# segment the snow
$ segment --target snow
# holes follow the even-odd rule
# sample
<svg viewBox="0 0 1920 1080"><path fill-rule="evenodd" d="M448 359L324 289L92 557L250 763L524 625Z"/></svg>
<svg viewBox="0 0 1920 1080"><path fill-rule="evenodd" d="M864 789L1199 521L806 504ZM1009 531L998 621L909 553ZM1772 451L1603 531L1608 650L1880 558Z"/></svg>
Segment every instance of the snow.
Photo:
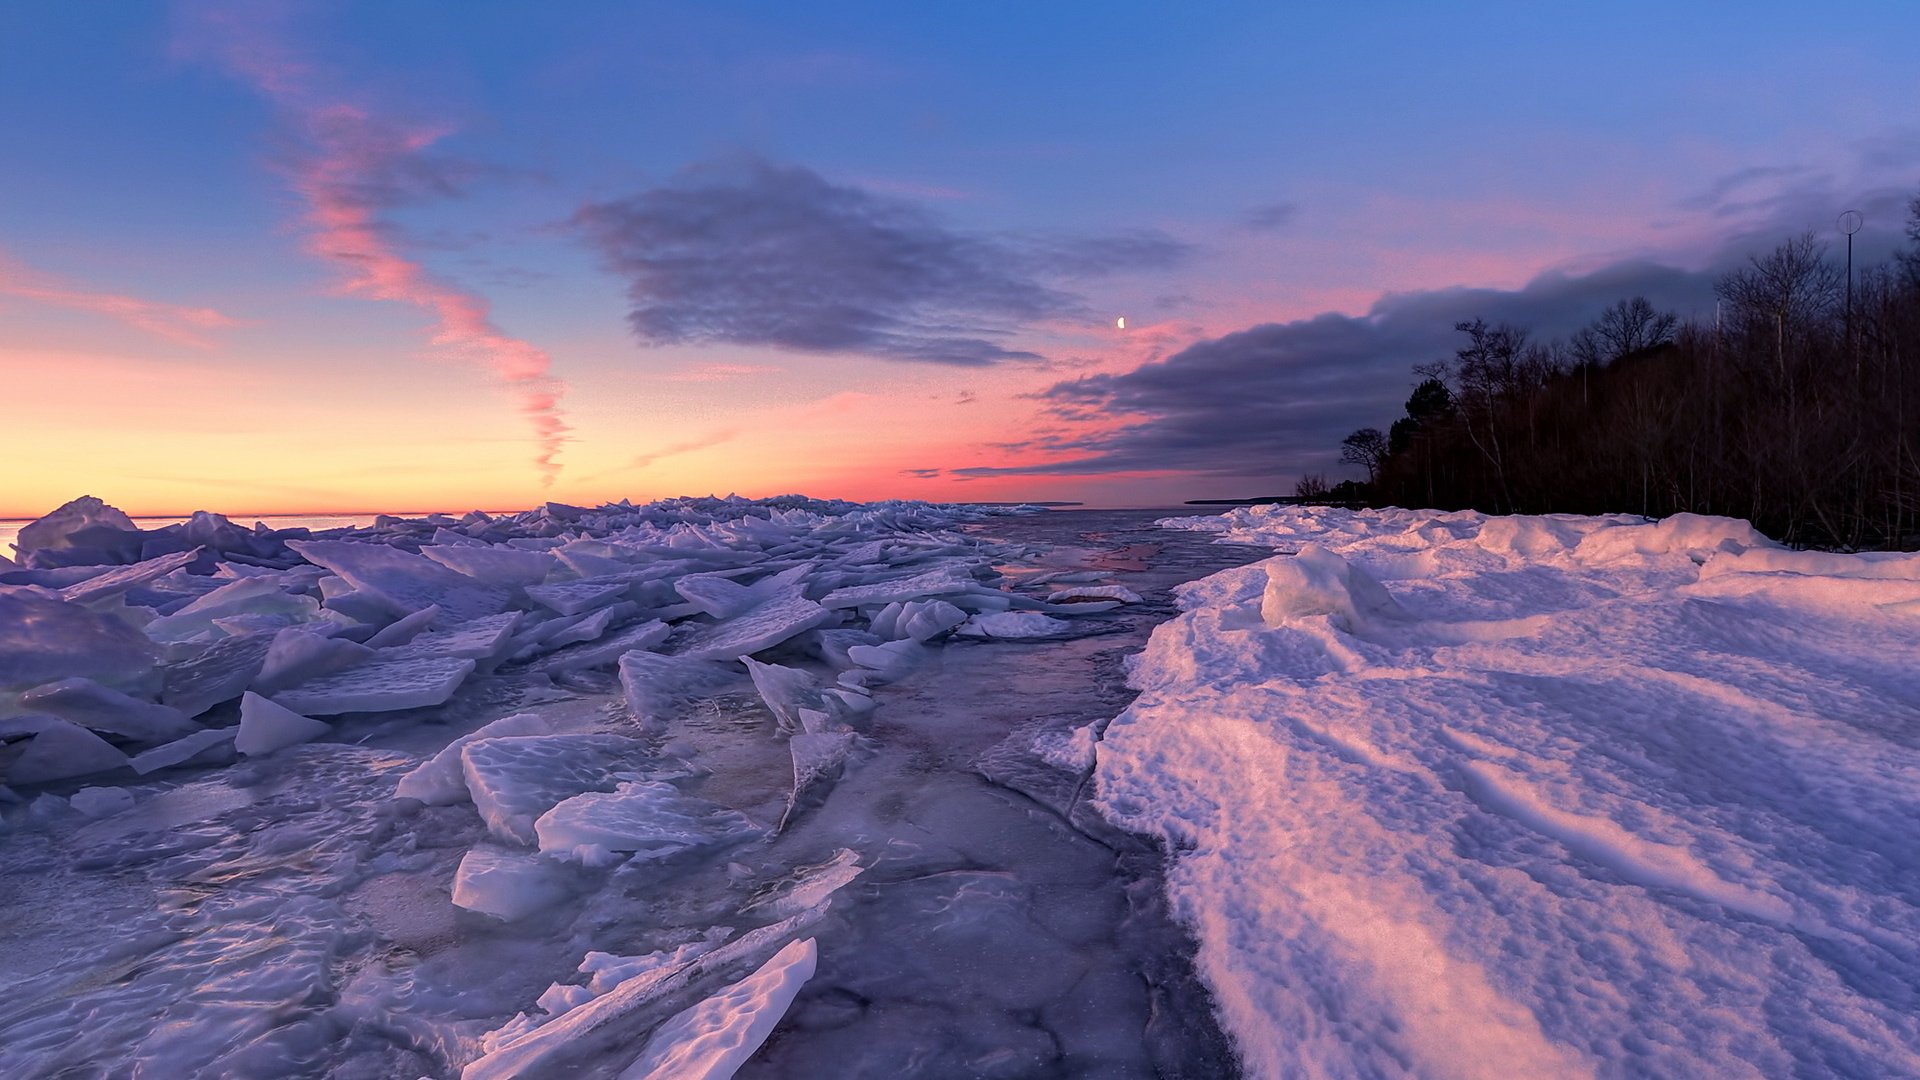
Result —
<svg viewBox="0 0 1920 1080"><path fill-rule="evenodd" d="M323 736L331 730L328 724L299 714L271 700L250 691L242 696L240 710L241 718L234 745L240 753L249 756L261 756Z"/></svg>
<svg viewBox="0 0 1920 1080"><path fill-rule="evenodd" d="M1098 586L1081 585L1057 590L1049 594L1045 600L1050 604L1057 604L1090 601L1115 600L1125 603L1139 603L1143 600L1138 594L1122 585L1102 585Z"/></svg>
<svg viewBox="0 0 1920 1080"><path fill-rule="evenodd" d="M1911 873L1911 823L1920 818L1920 618L1896 609L1920 591L1920 560L1785 551L1736 521L1687 515L1661 520L1263 507L1162 523L1289 553L1183 587L1184 614L1158 628L1129 675L1141 696L1107 727L1096 748L1096 803L1113 822L1168 843L1170 902L1199 938L1198 966L1252 1075L1920 1075L1920 1023L1909 974L1920 964L1920 895Z"/></svg>
<svg viewBox="0 0 1920 1080"><path fill-rule="evenodd" d="M745 979L673 1017L654 1032L639 1056L620 1076L624 1080L673 1077L677 1080L726 1080L760 1047L816 968L817 948L812 938L792 942Z"/></svg>

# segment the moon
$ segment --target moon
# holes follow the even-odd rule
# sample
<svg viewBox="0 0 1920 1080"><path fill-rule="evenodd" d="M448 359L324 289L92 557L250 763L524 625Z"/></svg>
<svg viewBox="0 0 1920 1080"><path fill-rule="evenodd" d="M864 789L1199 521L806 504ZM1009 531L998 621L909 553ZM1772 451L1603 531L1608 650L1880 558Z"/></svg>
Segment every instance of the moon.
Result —
<svg viewBox="0 0 1920 1080"><path fill-rule="evenodd" d="M1117 329L1123 330L1126 329L1126 320L1124 316L1117 318L1115 324Z"/></svg>

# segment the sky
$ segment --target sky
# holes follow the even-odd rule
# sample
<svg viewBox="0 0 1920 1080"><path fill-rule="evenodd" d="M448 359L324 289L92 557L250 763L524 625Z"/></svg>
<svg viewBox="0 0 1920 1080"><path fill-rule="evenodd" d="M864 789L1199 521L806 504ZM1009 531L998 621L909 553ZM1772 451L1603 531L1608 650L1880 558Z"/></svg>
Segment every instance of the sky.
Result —
<svg viewBox="0 0 1920 1080"><path fill-rule="evenodd" d="M1806 229L1832 242L1841 210L1861 209L1860 265L1892 251L1920 181L1920 5L1862 2L1836 17L1805 4L737 3L115 3L10 0L0 12L0 367L6 430L0 516L35 516L84 493L140 514L499 509L712 493L1152 505L1283 492L1308 471L1339 477L1338 438L1399 415L1417 364L1445 355L1456 319L1508 319L1560 337L1620 298L1641 293L1686 317L1711 318L1716 275Z"/></svg>

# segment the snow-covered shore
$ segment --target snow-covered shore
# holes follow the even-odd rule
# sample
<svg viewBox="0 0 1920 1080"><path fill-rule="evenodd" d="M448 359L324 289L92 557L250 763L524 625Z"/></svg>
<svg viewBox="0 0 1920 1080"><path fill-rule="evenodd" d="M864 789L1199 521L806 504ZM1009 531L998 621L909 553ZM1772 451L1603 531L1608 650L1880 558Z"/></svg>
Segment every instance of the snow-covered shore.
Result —
<svg viewBox="0 0 1920 1080"><path fill-rule="evenodd" d="M1119 825L1163 837L1174 851L1172 905L1201 941L1199 964L1252 1074L1266 1076L1920 1076L1920 586L1920 556L1785 551L1736 520L1683 516L1664 520L1260 507L1162 522L1283 553L1185 586L1182 616L1158 628L1130 674L1142 696L1107 728L1097 754L1098 805Z"/></svg>

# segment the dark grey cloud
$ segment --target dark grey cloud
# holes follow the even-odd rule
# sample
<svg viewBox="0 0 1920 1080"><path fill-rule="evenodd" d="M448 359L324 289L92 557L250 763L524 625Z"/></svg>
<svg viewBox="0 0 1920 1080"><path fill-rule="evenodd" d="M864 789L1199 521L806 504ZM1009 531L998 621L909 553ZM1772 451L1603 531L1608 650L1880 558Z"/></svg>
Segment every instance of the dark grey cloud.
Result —
<svg viewBox="0 0 1920 1080"><path fill-rule="evenodd" d="M1059 464L955 468L951 476L1082 475L1171 470L1207 477L1291 479L1303 473L1338 470L1338 439L1360 426L1384 427L1399 415L1416 377L1412 365L1449 357L1458 344L1455 322L1475 318L1527 326L1538 340L1563 339L1617 300L1642 294L1659 307L1704 320L1713 318L1715 279L1799 230L1788 224L1809 213L1827 215L1831 196L1809 205L1796 195L1775 205L1775 224L1762 241L1743 235L1723 246L1704 269L1681 269L1647 260L1624 260L1584 274L1545 273L1518 290L1460 288L1386 295L1361 317L1327 314L1299 321L1261 325L1196 344L1127 373L1095 375L1057 383L1041 395L1052 423L1028 440L998 449L1059 457ZM1904 214L1886 204L1899 193L1887 191L1856 198L1878 230L1863 234L1859 264L1870 262L1865 253L1890 251Z"/></svg>
<svg viewBox="0 0 1920 1080"><path fill-rule="evenodd" d="M654 345L724 343L815 353L860 354L896 360L971 365L1042 358L1009 344L1012 334L1042 320L1091 314L1069 282L1106 274L1169 268L1188 256L1188 246L1157 232L1139 231L1096 236L1002 236L956 230L913 203L830 182L805 168L753 161L694 169L668 184L617 200L587 204L573 223L628 285L630 326L643 343Z"/></svg>
<svg viewBox="0 0 1920 1080"><path fill-rule="evenodd" d="M1300 212L1299 204L1291 202L1274 202L1251 208L1243 217L1243 223L1247 228L1257 231L1276 231L1289 225L1297 219Z"/></svg>

